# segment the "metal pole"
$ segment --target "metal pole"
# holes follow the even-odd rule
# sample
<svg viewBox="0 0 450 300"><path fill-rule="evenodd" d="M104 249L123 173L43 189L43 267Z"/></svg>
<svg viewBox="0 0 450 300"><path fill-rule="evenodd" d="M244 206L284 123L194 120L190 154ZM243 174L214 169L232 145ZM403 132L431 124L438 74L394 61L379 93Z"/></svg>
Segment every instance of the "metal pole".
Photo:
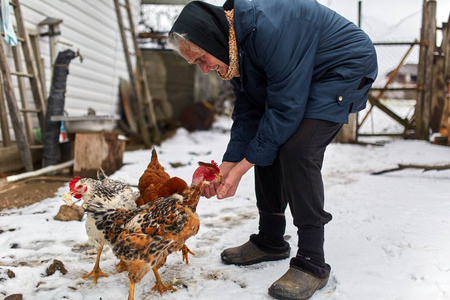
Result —
<svg viewBox="0 0 450 300"><path fill-rule="evenodd" d="M362 11L362 1L359 1L358 4L358 27L362 28L361 27L361 23L362 19L361 21Z"/></svg>

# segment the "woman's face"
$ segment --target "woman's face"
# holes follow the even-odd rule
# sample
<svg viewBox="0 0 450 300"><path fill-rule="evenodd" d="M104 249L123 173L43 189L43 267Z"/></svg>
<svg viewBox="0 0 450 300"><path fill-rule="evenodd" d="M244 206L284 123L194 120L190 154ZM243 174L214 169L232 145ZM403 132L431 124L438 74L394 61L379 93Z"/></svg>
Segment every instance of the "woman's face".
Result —
<svg viewBox="0 0 450 300"><path fill-rule="evenodd" d="M228 66L224 63L201 48L194 44L189 42L190 43L181 44L179 48L180 53L185 60L190 64L197 64L206 75L210 70L216 71L221 75L225 75L228 70Z"/></svg>

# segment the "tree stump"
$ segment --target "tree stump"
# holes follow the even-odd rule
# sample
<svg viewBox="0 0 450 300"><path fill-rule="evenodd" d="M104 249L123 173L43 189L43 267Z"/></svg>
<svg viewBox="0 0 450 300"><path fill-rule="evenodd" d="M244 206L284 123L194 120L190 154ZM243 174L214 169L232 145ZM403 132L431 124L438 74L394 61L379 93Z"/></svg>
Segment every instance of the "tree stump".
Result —
<svg viewBox="0 0 450 300"><path fill-rule="evenodd" d="M74 168L73 172L75 176L96 178L97 170L101 167L108 176L120 168L123 164L123 155L125 148L125 141L118 139L118 133L78 133L75 135L74 158Z"/></svg>

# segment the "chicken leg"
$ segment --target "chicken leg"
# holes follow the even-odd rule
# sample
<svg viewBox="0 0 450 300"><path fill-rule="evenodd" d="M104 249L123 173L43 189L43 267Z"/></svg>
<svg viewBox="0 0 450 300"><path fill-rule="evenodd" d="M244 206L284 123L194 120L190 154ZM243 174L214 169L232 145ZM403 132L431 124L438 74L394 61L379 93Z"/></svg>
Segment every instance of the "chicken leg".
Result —
<svg viewBox="0 0 450 300"><path fill-rule="evenodd" d="M101 250L97 251L97 255L96 262L92 271L89 273L83 276L82 277L82 278L86 278L92 275L94 276L94 282L96 285L98 277L98 276L102 276L107 277L109 276L102 272L99 266L100 258L102 252L102 248Z"/></svg>
<svg viewBox="0 0 450 300"><path fill-rule="evenodd" d="M126 263L124 261L120 260L120 261L117 265L116 263L116 268L117 268L119 273L124 272L122 271L127 271L128 269Z"/></svg>
<svg viewBox="0 0 450 300"><path fill-rule="evenodd" d="M164 285L161 280L158 270L154 267L152 269L154 273L156 281L156 285L152 288L152 290L156 290L157 289L161 294L161 296L164 292L165 291L171 290L172 291L177 291L177 289L173 288L172 289L172 284ZM130 284L130 295L131 293L131 282ZM134 287L132 288L134 289ZM134 294L134 290L133 291ZM130 298L129 300L131 300Z"/></svg>
<svg viewBox="0 0 450 300"><path fill-rule="evenodd" d="M183 261L186 260L186 264L188 264L189 263L188 258L188 254L195 255L188 247L184 244L180 250L178 251L182 251L182 255Z"/></svg>

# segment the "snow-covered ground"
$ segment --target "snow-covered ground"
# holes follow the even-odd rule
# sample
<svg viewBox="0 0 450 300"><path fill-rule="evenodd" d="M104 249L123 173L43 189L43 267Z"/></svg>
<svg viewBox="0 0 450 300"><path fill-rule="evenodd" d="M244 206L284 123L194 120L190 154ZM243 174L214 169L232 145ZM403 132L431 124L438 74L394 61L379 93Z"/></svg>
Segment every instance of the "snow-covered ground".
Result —
<svg viewBox="0 0 450 300"><path fill-rule="evenodd" d="M333 269L328 285L314 295L313 300L333 299L338 300L395 300L450 299L450 170L425 172L413 168L376 176L369 173L396 167L398 163L439 165L450 164L450 148L430 144L424 141L391 139L383 146L367 146L343 144L331 144L326 153L323 171L326 194L326 209L333 214L333 219L326 227L326 259ZM84 222L60 222L53 219L63 202L60 196L69 190L67 183L53 197L25 208L8 210L0 212L0 291L0 297L17 293L23 294L25 300L38 299L72 300L89 299L103 300L128 299L128 280L125 273L117 273L115 266L118 261L108 247L102 255L101 268L109 277L100 277L96 286L91 278L79 278L92 270L95 260L95 251L87 244ZM223 200L201 198L198 209L201 225L200 232L186 243L196 255L190 257L189 266L182 262L181 253L173 253L159 272L165 283L172 282L179 291L162 295L150 289L154 286L154 276L150 271L136 287L135 299L269 299L267 288L287 270L289 261L267 262L245 267L223 265L220 260L220 253L225 248L243 243L258 228L253 185L253 172L248 172L242 181L235 197ZM220 119L211 131L191 133L180 128L174 137L157 147L160 161L169 173L189 181L198 161L220 161L228 140L230 120ZM150 150L125 152L123 167L110 177L135 185L150 160ZM292 219L288 211L287 233L292 249L291 256L296 254L296 230L292 224ZM54 275L46 276L46 270L55 259L61 260L68 272L64 275L57 271ZM183 163L184 167L172 168L170 163ZM10 279L7 274L8 269L15 273L15 277Z"/></svg>

